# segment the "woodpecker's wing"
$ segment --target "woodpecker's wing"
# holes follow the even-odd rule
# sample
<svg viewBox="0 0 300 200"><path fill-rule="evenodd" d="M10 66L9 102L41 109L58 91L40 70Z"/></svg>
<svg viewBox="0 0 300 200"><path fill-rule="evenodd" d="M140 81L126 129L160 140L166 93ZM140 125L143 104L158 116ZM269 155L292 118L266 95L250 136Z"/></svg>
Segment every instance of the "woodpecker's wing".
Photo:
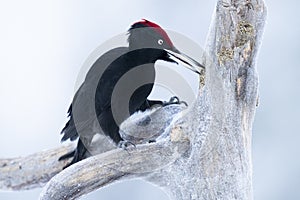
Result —
<svg viewBox="0 0 300 200"><path fill-rule="evenodd" d="M115 68L114 61L120 57L128 52L128 47L120 47L111 50L102 55L92 66L88 72L84 81L74 96L73 101L68 111L70 118L63 129L64 136L62 138L62 142L68 139L73 140L78 139L78 132L82 138L82 134L93 135L97 130L90 130L96 127L94 125L97 120L97 116L105 109L110 106L110 95L104 94L113 90L113 85L109 84L110 79L113 79L107 71L111 71L111 68ZM102 90L103 94L96 97L96 91L101 91ZM98 84L100 88L98 88Z"/></svg>

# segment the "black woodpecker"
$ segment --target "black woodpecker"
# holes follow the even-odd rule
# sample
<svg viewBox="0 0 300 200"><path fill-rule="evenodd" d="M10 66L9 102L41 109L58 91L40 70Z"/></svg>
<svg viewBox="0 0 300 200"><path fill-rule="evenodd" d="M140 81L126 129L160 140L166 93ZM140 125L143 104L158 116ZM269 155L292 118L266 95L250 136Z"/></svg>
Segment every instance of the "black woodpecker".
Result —
<svg viewBox="0 0 300 200"><path fill-rule="evenodd" d="M120 47L112 49L100 56L91 67L88 72L83 83L77 91L69 108L68 113L69 119L62 131L63 136L61 141L65 141L69 139L73 141L78 138L77 146L75 150L61 157L59 161L73 156L72 160L66 167L83 159L88 152L88 148L93 138L97 133L104 134L110 138L116 145L123 141L119 133L119 125L132 114L139 110L145 110L155 104L159 104L163 105L163 101L155 101L147 99L154 85L155 73L154 65L157 60L162 60L176 63L181 62L188 68L196 73L200 74L204 68L203 66L191 58L176 49L166 32L159 25L144 19L133 24L128 31L128 47Z"/></svg>

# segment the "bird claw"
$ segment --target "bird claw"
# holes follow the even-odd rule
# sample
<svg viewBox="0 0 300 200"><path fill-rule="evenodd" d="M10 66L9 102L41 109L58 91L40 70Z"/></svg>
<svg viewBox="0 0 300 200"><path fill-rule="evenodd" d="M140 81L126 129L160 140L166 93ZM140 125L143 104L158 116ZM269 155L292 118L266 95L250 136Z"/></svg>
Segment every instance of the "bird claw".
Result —
<svg viewBox="0 0 300 200"><path fill-rule="evenodd" d="M121 141L118 143L118 147L123 149L124 150L128 150L126 149L130 146L134 146L132 147L136 148L136 146L133 142L127 141Z"/></svg>
<svg viewBox="0 0 300 200"><path fill-rule="evenodd" d="M173 98L172 96L168 102L164 102L163 105L164 106L165 106L173 104L185 104L183 105L188 106L188 104L184 101L180 101L180 100L177 96L173 96Z"/></svg>

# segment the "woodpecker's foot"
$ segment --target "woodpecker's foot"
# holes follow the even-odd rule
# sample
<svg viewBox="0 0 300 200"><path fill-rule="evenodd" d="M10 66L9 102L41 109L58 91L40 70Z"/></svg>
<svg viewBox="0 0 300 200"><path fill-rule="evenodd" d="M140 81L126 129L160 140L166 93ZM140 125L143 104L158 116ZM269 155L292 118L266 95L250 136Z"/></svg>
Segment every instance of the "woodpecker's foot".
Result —
<svg viewBox="0 0 300 200"><path fill-rule="evenodd" d="M136 145L132 142L128 141L121 141L118 143L118 147L123 149L124 150L128 150L126 149L130 146L133 146L135 149Z"/></svg>
<svg viewBox="0 0 300 200"><path fill-rule="evenodd" d="M185 104L183 105L188 106L188 104L184 101L180 101L180 100L177 96L173 96L173 98L172 96L168 102L165 102L161 105L164 106L165 106L173 104Z"/></svg>

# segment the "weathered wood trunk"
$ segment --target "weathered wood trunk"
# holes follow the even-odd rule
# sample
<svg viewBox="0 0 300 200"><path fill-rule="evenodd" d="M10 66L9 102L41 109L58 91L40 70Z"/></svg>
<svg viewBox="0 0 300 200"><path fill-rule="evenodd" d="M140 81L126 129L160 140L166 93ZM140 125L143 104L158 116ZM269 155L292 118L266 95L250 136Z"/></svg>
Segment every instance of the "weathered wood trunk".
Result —
<svg viewBox="0 0 300 200"><path fill-rule="evenodd" d="M255 61L262 37L263 29L265 23L266 9L262 1L244 1L240 0L229 3L222 1L218 2L211 28L208 37L206 49L208 54L205 86L200 90L196 105L186 118L182 119L181 127L191 141L191 150L167 168L148 176L148 180L165 188L173 199L181 200L186 199L252 199L252 174L251 147L252 125L258 100L258 75L256 70Z"/></svg>

